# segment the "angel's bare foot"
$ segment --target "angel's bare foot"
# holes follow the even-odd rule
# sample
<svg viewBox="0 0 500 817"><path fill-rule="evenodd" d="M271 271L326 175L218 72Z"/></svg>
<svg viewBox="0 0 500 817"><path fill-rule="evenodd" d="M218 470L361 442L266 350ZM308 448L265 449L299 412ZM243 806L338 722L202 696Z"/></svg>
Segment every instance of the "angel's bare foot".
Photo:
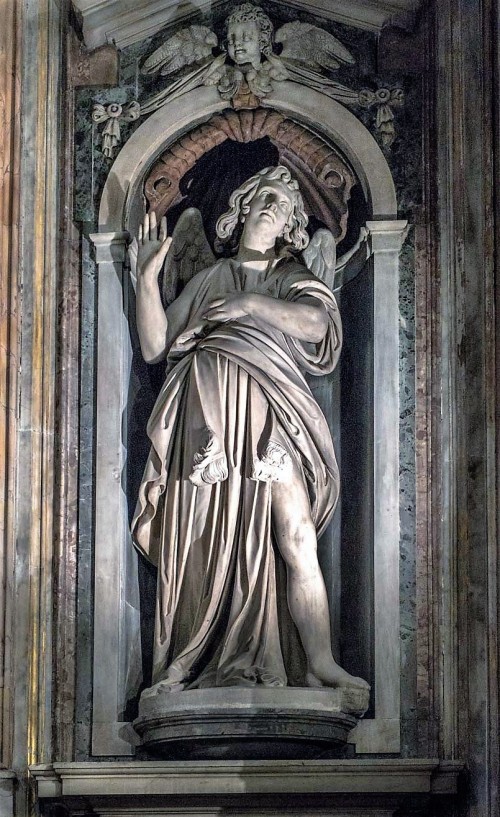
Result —
<svg viewBox="0 0 500 817"><path fill-rule="evenodd" d="M323 686L337 688L351 688L369 691L371 686L362 678L353 676L339 666L336 662L332 661L321 667L316 668L315 672L309 671L306 676L306 685L312 687L321 687Z"/></svg>

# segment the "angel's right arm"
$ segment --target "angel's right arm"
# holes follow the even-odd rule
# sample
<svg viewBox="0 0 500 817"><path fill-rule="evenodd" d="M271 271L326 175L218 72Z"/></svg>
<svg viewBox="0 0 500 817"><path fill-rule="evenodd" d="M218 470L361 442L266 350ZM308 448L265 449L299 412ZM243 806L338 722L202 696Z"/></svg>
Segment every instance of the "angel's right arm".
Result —
<svg viewBox="0 0 500 817"><path fill-rule="evenodd" d="M154 363L162 359L166 351L168 323L162 303L158 282L158 277L172 239L167 237L166 220L162 219L159 238L157 228L156 217L154 210L150 217L147 213L139 229L137 263L136 308L136 320L142 354L146 362Z"/></svg>
<svg viewBox="0 0 500 817"><path fill-rule="evenodd" d="M193 313L193 306L198 291L197 274L212 267L216 260L204 231L201 214L197 209L189 208L181 214L174 230L172 239L167 238L166 218L161 221L159 235L154 211L145 217L139 231L137 245L136 268L137 272L136 299L137 323L142 353L146 362L155 363L163 358L174 340L183 332L186 342L203 330L204 324L200 317ZM163 299L158 284L158 276L165 260ZM180 294L173 300L179 278L185 285ZM162 301L170 302L165 314Z"/></svg>
<svg viewBox="0 0 500 817"><path fill-rule="evenodd" d="M168 323L162 304L157 280L149 281L144 278L139 277L137 282L136 295L136 319L142 354L146 363L156 363L164 357L166 349Z"/></svg>
<svg viewBox="0 0 500 817"><path fill-rule="evenodd" d="M189 326L188 319L192 304L191 288L189 282L184 289L170 305L165 312L161 299L160 292L157 280L151 282L143 280L140 285L138 277L136 292L136 306L137 324L142 353L146 363L156 363L164 358L174 339L178 338L180 332L184 330L185 336L183 342L190 340L203 330L204 326L210 326L199 317L195 315L195 322Z"/></svg>

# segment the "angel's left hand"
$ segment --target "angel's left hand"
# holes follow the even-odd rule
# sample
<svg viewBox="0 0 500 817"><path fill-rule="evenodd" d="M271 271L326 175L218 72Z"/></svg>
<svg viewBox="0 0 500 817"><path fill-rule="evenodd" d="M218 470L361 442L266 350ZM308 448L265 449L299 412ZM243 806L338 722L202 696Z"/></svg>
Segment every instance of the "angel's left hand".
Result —
<svg viewBox="0 0 500 817"><path fill-rule="evenodd" d="M196 344L203 335L204 332L207 328L207 324L202 320L198 320L193 324L188 326L181 335L178 336L175 342L175 346L181 347L183 351L190 351Z"/></svg>
<svg viewBox="0 0 500 817"><path fill-rule="evenodd" d="M221 297L216 299L209 304L206 312L204 313L203 318L210 321L219 322L227 322L249 314L251 309L251 299L248 293L235 293L230 295Z"/></svg>

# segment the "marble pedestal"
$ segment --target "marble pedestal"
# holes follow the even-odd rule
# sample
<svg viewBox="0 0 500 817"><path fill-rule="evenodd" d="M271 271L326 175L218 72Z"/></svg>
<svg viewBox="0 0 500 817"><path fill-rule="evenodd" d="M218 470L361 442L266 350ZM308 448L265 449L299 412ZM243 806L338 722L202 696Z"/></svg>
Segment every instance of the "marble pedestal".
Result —
<svg viewBox="0 0 500 817"><path fill-rule="evenodd" d="M340 758L348 755L348 735L368 707L368 693L362 690L347 689L259 688L234 687L170 692L159 686L142 694L139 715L133 725L145 749L166 758L188 758L192 760L282 759L287 758L302 759L322 757Z"/></svg>

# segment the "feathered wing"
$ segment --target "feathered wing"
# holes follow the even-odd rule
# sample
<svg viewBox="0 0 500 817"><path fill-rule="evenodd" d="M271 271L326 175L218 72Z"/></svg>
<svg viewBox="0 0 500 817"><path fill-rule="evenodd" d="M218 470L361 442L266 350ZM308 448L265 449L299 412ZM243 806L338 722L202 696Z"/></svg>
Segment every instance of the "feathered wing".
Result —
<svg viewBox="0 0 500 817"><path fill-rule="evenodd" d="M317 230L312 237L308 246L302 253L304 261L308 269L324 282L332 292L339 292L343 286L351 281L361 272L372 252L368 239L368 230L362 226L357 240L353 247L341 257L337 259L335 238L329 230L322 228Z"/></svg>
<svg viewBox="0 0 500 817"><path fill-rule="evenodd" d="M168 75L174 73L184 67L189 65L202 63L213 56L213 50L218 44L217 35L206 26L193 25L181 30L167 40L147 58L141 69L141 73L148 74L161 73L161 75Z"/></svg>
<svg viewBox="0 0 500 817"><path fill-rule="evenodd" d="M348 50L330 33L314 25L298 22L284 24L276 33L275 40L282 45L282 50L279 56L291 79L321 91L346 104L355 104L358 100L358 92L351 89L325 76L322 71L330 71L338 69L342 65L354 65L355 60Z"/></svg>
<svg viewBox="0 0 500 817"><path fill-rule="evenodd" d="M280 56L282 60L295 61L315 70L336 70L342 65L353 65L355 60L348 50L330 33L314 25L298 22L284 24L276 33L275 38L277 42L282 43L283 47Z"/></svg>
<svg viewBox="0 0 500 817"><path fill-rule="evenodd" d="M338 259L336 268L335 291L339 291L343 286L351 281L361 272L372 253L372 249L368 240L369 233L366 227L361 227L358 239L352 248L346 253Z"/></svg>
<svg viewBox="0 0 500 817"><path fill-rule="evenodd" d="M303 258L308 269L312 272L333 291L335 286L336 256L336 242L332 232L327 229L321 228L316 231L310 241L307 247L302 254Z"/></svg>
<svg viewBox="0 0 500 817"><path fill-rule="evenodd" d="M172 243L166 257L163 274L162 298L165 306L173 302L180 292L181 288L198 272L212 265L216 260L205 233L200 211L195 208L189 208L181 214L172 235Z"/></svg>
<svg viewBox="0 0 500 817"><path fill-rule="evenodd" d="M166 103L167 100L171 101L190 91L202 85L209 85L218 83L225 69L226 54L222 54L214 58L211 58L203 64L192 71L176 80L141 104L141 115L146 115L156 110Z"/></svg>

